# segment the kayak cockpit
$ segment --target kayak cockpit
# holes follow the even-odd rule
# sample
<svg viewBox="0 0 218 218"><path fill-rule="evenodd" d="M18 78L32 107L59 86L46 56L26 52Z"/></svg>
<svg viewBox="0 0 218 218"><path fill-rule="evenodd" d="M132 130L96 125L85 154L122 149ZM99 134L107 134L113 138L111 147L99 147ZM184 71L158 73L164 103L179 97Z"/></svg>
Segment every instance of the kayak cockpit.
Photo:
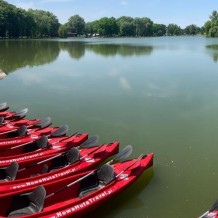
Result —
<svg viewBox="0 0 218 218"><path fill-rule="evenodd" d="M35 213L40 212L42 211L46 195L46 191L44 187L42 186L38 186L36 189L29 193L27 193L17 196L14 197L11 207L9 209L8 215L9 217L14 216L18 216L18 217Z"/></svg>
<svg viewBox="0 0 218 218"><path fill-rule="evenodd" d="M98 170L93 174L82 180L80 185L79 196L80 198L85 196L94 191L98 190L104 186L108 184L115 179L115 175L114 171L113 166L106 164L105 164Z"/></svg>
<svg viewBox="0 0 218 218"><path fill-rule="evenodd" d="M64 153L64 155L54 158L51 162L50 168L49 166L48 168L48 172L50 172L56 170L60 168L65 167L76 162L80 160L80 152L78 148L74 147L75 148L71 148L68 152Z"/></svg>
<svg viewBox="0 0 218 218"><path fill-rule="evenodd" d="M2 182L15 180L18 170L19 166L17 162L12 162L8 167L0 168L0 183L2 180Z"/></svg>

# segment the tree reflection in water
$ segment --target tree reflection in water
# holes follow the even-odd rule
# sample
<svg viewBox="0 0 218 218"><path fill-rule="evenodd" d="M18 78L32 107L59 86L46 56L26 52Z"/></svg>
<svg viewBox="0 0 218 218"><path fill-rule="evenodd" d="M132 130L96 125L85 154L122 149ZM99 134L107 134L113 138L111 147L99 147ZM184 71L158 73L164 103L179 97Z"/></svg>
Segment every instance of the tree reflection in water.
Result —
<svg viewBox="0 0 218 218"><path fill-rule="evenodd" d="M60 51L67 51L69 55L72 59L80 60L85 54L86 50L93 52L104 57L108 57L118 55L123 57L145 55L149 55L153 52L153 47L149 46L121 44L101 44L93 43L78 41L66 41L44 40L2 40L0 43L0 68L7 74L15 71L15 70L29 66L30 67L42 65L50 63L54 61L58 58Z"/></svg>

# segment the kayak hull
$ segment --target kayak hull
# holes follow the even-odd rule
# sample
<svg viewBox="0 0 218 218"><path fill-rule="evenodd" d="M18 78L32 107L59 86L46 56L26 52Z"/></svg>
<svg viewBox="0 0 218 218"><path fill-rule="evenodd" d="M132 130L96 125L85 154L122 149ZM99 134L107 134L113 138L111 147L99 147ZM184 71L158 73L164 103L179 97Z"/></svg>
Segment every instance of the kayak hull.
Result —
<svg viewBox="0 0 218 218"><path fill-rule="evenodd" d="M57 153L61 153L69 149L70 148L78 146L86 140L87 140L88 136L88 134L84 133L85 134L81 134L73 136L65 141L55 144L55 140L57 140L59 139L55 138L53 140L54 145L47 149L40 149L36 151L27 153L28 154L17 155L5 157L1 157L0 160L0 167L5 167L12 163L16 161L19 165L20 168L27 167L27 166L35 163L44 159L59 154Z"/></svg>
<svg viewBox="0 0 218 218"><path fill-rule="evenodd" d="M57 130L59 128L55 127L45 127L47 128L40 129L36 131L32 130L32 132L29 128L28 133L28 134L29 135L25 136L10 138L0 139L0 156L6 155L3 153L1 153L1 151L14 147L20 145L34 142L35 141L40 138L40 137L44 135L48 135Z"/></svg>
<svg viewBox="0 0 218 218"><path fill-rule="evenodd" d="M114 164L113 166L115 174L120 176L108 184L97 190L92 192L87 195L80 197L78 196L78 192L80 189L80 182L78 182L49 197L45 199L43 211L25 216L26 217L54 218L65 217L80 217L93 210L120 193L128 188L135 180L139 178L142 173L148 168L152 166L153 162L153 154L150 154L140 159L140 165L134 166L137 161L138 160L134 159L120 163ZM13 195L9 194L3 195L0 196L0 216L4 217L8 215L8 211L12 203L14 196L23 193L21 192L14 192ZM45 184L44 187L46 191L47 196L53 193L61 188L66 187L72 180L71 176L60 180ZM89 171L80 174L80 177L85 175L94 171ZM128 170L120 174L127 166ZM26 189L25 191L31 191Z"/></svg>
<svg viewBox="0 0 218 218"><path fill-rule="evenodd" d="M26 119L22 119L20 120L8 123L1 125L0 126L0 139L8 138L13 137L13 134L12 133L17 131L21 126L26 125L28 129L29 127L31 130L29 131L33 130L37 130L38 128L39 127L34 127L34 123L35 124L41 120L39 119L28 120Z"/></svg>
<svg viewBox="0 0 218 218"><path fill-rule="evenodd" d="M38 175L38 176L31 177L31 174L37 174L42 172L42 168L43 164L35 166L23 171L18 172L17 179L13 181L1 182L0 185L0 196L3 194L16 192L20 190L25 191L32 189L39 185L43 184L44 185L48 183L62 179L69 176L73 176L72 181L79 178L76 174L92 169L104 161L112 155L115 155L119 150L119 142L115 142L110 144L104 144L99 147L94 147L80 150L80 156L83 157L87 155L85 158L75 163L48 173ZM49 162L45 164L49 164Z"/></svg>

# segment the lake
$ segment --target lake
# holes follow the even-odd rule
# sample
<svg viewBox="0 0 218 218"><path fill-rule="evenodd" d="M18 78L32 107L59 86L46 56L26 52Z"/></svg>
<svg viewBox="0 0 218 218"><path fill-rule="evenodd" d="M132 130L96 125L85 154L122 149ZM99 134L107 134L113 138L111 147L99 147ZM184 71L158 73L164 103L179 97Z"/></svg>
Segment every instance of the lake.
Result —
<svg viewBox="0 0 218 218"><path fill-rule="evenodd" d="M218 196L218 79L218 39L210 39L200 36L190 37L112 38L103 38L52 40L0 40L0 68L8 75L0 81L0 102L8 102L11 110L19 110L25 107L29 108L28 118L44 118L51 115L53 125L58 126L68 124L70 128L70 134L76 131L87 132L91 135L97 134L101 137L99 143L119 141L122 148L130 143L133 147L132 158L143 154L155 152L154 167L150 169L128 190L86 217L145 218L170 217L185 218L197 217L209 208Z"/></svg>

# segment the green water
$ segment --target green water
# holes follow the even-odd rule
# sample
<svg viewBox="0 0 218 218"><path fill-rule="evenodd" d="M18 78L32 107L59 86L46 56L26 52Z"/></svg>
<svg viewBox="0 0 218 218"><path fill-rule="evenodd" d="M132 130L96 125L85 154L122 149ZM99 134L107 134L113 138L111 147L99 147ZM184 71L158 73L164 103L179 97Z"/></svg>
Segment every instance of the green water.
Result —
<svg viewBox="0 0 218 218"><path fill-rule="evenodd" d="M154 167L149 170L127 191L86 217L102 217L131 218L135 217L150 218L164 217L169 218L187 218L196 217L209 208L218 195L218 59L218 39L209 39L202 37L163 37L159 38L86 39L56 40L0 41L0 68L8 75L0 83L0 102L6 101L11 106L11 110L19 110L26 107L30 108L28 118L51 116L54 125L60 126L67 123L72 131L87 132L91 135L96 134L100 135L100 143L115 141L120 141L121 148L128 144L132 144L134 149L132 157L151 152L155 152Z"/></svg>

